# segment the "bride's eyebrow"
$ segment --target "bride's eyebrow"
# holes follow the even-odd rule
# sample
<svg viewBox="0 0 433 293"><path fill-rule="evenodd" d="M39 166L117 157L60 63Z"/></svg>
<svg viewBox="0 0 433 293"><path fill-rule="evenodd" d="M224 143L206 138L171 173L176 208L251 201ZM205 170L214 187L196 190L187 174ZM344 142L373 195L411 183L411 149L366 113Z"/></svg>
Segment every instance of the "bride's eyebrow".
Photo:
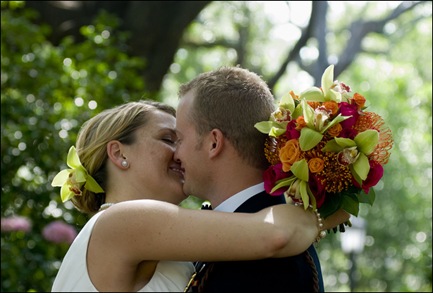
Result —
<svg viewBox="0 0 433 293"><path fill-rule="evenodd" d="M167 132L176 136L177 136L177 133L175 129L174 128L164 127L158 130L159 133L163 133Z"/></svg>
<svg viewBox="0 0 433 293"><path fill-rule="evenodd" d="M177 136L181 136L182 134L182 132L177 129L174 129L175 133Z"/></svg>

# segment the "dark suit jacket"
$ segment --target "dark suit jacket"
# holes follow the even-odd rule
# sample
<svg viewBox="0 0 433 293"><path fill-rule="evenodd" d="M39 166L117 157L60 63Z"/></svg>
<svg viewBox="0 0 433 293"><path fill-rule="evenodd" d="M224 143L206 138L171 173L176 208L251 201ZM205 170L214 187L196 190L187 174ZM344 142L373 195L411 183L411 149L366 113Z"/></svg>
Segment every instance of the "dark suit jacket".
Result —
<svg viewBox="0 0 433 293"><path fill-rule="evenodd" d="M313 278L316 271L316 291L318 285L320 293L324 291L323 283L320 265L314 246L312 244L306 252L296 256L285 258L275 258L251 261L243 261L223 262L207 263L205 268L198 276L198 281L200 284L200 278L204 278L202 292L310 292L315 291L313 288L314 283ZM263 192L254 196L241 205L235 212L256 212L264 208L274 205L284 203L285 201L283 196L271 196ZM209 271L207 276L205 275L206 267ZM311 255L310 263L307 258Z"/></svg>

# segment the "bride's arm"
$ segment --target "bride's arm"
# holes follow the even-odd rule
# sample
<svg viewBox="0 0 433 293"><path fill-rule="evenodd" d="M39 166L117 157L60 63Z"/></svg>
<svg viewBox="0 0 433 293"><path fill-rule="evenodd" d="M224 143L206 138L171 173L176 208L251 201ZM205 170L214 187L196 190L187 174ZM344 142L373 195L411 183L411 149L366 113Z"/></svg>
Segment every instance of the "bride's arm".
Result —
<svg viewBox="0 0 433 293"><path fill-rule="evenodd" d="M286 204L274 206L253 214L241 213L231 213L185 209L165 202L150 200L138 200L119 203L111 207L101 215L96 224L92 236L92 241L97 241L105 244L100 247L102 254L104 249L108 255L118 250L119 255L132 262L146 260L180 260L191 261L198 260L207 261L246 260L295 255L300 253L308 248L318 235L319 229L316 215L310 210L305 211L301 208Z"/></svg>

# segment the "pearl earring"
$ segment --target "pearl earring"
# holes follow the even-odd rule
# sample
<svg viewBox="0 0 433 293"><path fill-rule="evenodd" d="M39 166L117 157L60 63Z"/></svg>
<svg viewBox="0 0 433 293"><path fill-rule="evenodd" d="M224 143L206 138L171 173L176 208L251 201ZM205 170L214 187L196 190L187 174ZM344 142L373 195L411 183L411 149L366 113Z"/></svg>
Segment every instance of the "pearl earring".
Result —
<svg viewBox="0 0 433 293"><path fill-rule="evenodd" d="M121 163L122 167L126 168L129 167L129 163L125 160L124 159Z"/></svg>

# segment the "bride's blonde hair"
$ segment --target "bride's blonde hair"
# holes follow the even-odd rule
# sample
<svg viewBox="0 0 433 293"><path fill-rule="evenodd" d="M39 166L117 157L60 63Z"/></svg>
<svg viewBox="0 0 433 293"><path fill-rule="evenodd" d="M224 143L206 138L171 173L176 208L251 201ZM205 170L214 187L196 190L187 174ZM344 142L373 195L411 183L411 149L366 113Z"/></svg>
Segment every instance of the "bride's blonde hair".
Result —
<svg viewBox="0 0 433 293"><path fill-rule="evenodd" d="M135 140L135 131L143 126L148 122L149 112L159 111L163 111L171 115L176 116L176 112L174 108L168 105L159 102L147 100L142 100L131 102L103 111L87 121L82 126L78 134L76 145L77 153L83 166L87 171L98 183L105 191L107 177L105 165L108 157L106 147L108 141L117 140L125 144L132 144ZM93 214L97 212L102 204L105 202L105 193L100 193L96 194L82 186L82 196L74 196L71 200L76 208L85 213Z"/></svg>

